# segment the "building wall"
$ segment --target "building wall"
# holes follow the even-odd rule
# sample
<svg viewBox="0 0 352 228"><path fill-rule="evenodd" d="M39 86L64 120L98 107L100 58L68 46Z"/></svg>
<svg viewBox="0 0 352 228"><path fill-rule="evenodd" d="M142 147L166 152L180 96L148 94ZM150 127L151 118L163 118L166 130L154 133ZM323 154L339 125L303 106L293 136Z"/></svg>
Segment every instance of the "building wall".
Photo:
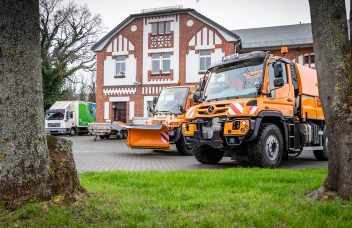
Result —
<svg viewBox="0 0 352 228"><path fill-rule="evenodd" d="M297 63L310 67L315 68L315 63L310 61L314 59L310 57L313 55L314 57L314 52L313 47L301 47L303 48L292 47L288 46L288 53L284 56L286 56L286 58L290 59ZM281 48L274 49L270 48L269 52L275 55L282 56L281 52ZM243 53L251 51L267 51L267 49L265 48L259 48L257 49L251 49L249 50L243 49L239 53ZM309 62L305 62L305 56L310 56L307 58Z"/></svg>
<svg viewBox="0 0 352 228"><path fill-rule="evenodd" d="M286 58L290 59L296 62L297 63L310 67L315 68L315 62L311 62L311 60L314 60L310 57L313 55L314 57L314 52L313 47L301 48L292 48L288 47L288 53L286 54ZM272 50L271 53L282 56L281 51L282 50ZM308 60L306 63L305 59L305 57L306 55Z"/></svg>
<svg viewBox="0 0 352 228"><path fill-rule="evenodd" d="M234 50L235 43L227 41L219 30L210 26L203 21L196 17L187 13L171 15L154 17L138 18L132 20L112 37L108 41L103 50L97 53L97 89L96 93L97 99L97 122L102 122L111 121L113 117L113 102L126 102L126 118L128 122L134 117L145 117L149 114L146 110L147 102L153 100L153 96L157 96L163 88L180 84L194 84L199 82L199 80L204 73L199 72L199 50L211 50L211 62L220 61L222 56L232 54ZM160 47L151 45L151 22L171 21L171 39L172 44ZM171 53L171 72L167 75L155 75L151 74L152 61L151 55L154 53ZM125 77L118 77L115 73L116 56L126 56L126 72Z"/></svg>

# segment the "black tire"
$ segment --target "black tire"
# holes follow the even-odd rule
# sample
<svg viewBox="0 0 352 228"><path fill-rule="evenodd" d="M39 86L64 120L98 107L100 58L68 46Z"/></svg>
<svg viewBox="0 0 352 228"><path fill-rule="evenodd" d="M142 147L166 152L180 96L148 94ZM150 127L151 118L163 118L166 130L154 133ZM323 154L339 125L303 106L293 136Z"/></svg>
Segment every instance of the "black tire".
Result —
<svg viewBox="0 0 352 228"><path fill-rule="evenodd" d="M265 123L260 126L258 137L255 142L248 144L248 153L250 161L254 165L266 168L275 168L279 166L282 160L283 156L283 139L282 134L280 130L277 125L269 123Z"/></svg>
<svg viewBox="0 0 352 228"><path fill-rule="evenodd" d="M122 139L127 139L128 135L128 132L124 130L124 131L121 132Z"/></svg>
<svg viewBox="0 0 352 228"><path fill-rule="evenodd" d="M198 162L202 163L203 164L215 164L219 162L222 158L224 154L224 152L218 149L214 149L210 147L203 147L195 149L194 150L194 155Z"/></svg>
<svg viewBox="0 0 352 228"><path fill-rule="evenodd" d="M71 128L69 132L70 137L71 136L75 136L77 134L77 130L75 128Z"/></svg>
<svg viewBox="0 0 352 228"><path fill-rule="evenodd" d="M189 156L189 155L193 155L194 153L193 154L193 149L191 149L187 148L186 144L182 135L181 137L176 143L176 147L178 152L182 155Z"/></svg>
<svg viewBox="0 0 352 228"><path fill-rule="evenodd" d="M325 129L324 127L323 143L323 150L315 150L313 151L314 157L317 159L315 160L323 161L327 161L329 156L328 155L328 139L325 134Z"/></svg>
<svg viewBox="0 0 352 228"><path fill-rule="evenodd" d="M105 135L99 135L100 140L101 139L105 139Z"/></svg>

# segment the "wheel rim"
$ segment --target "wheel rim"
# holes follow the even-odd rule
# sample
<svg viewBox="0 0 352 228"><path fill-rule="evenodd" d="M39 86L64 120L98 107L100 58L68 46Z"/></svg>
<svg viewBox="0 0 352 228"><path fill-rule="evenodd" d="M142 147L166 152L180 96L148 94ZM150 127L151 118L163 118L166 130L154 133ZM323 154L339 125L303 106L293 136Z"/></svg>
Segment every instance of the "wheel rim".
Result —
<svg viewBox="0 0 352 228"><path fill-rule="evenodd" d="M75 130L73 129L71 129L71 135L75 135Z"/></svg>
<svg viewBox="0 0 352 228"><path fill-rule="evenodd" d="M268 158L272 161L276 160L278 156L279 152L279 142L277 138L275 136L271 135L267 138L266 143L266 154Z"/></svg>

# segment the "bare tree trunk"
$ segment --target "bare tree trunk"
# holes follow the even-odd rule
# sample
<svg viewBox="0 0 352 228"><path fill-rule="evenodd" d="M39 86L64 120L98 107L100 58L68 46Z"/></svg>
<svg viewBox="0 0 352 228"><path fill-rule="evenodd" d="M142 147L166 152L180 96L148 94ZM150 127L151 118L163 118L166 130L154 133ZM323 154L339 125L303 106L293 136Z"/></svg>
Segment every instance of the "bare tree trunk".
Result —
<svg viewBox="0 0 352 228"><path fill-rule="evenodd" d="M0 174L0 200L7 200L20 199L24 197L33 198L45 198L51 195L51 191L47 184L49 176L49 168L50 162L46 145L46 140L44 132L43 117L44 116L42 96L42 81L40 65L41 61L40 57L39 20L38 0L24 0L20 1L6 0L1 0L0 15L0 46L1 50L0 65Z"/></svg>
<svg viewBox="0 0 352 228"><path fill-rule="evenodd" d="M322 102L327 126L329 157L328 177L324 186L326 190L335 191L342 197L347 198L352 197L352 68L351 47L348 38L347 21L344 0L309 0L312 24L313 40L314 51L316 58L316 64L318 76L320 97Z"/></svg>
<svg viewBox="0 0 352 228"><path fill-rule="evenodd" d="M72 155L71 143L61 140L51 140L50 148L50 155L48 152L44 127L44 117L42 87L39 22L39 11L38 0L0 0L0 130L0 202L4 202L14 207L21 204L29 199L47 199L54 194L60 194L73 191L80 188ZM59 163L55 161L61 159Z"/></svg>

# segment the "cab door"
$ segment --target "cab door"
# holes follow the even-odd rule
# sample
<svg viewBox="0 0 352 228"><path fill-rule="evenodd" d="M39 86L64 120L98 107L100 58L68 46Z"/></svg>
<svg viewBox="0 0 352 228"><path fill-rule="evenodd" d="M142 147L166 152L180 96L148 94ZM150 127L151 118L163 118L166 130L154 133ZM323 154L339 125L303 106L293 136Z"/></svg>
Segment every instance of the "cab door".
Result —
<svg viewBox="0 0 352 228"><path fill-rule="evenodd" d="M283 62L274 60L270 60L267 66L268 72L269 95L269 99L264 102L268 104L269 109L282 112L281 113L285 116L289 117L293 117L295 104L294 101L294 89L292 84L291 77L288 64ZM274 83L275 78L274 69L274 63L281 64L282 70L282 78L284 82L283 86L275 88Z"/></svg>

